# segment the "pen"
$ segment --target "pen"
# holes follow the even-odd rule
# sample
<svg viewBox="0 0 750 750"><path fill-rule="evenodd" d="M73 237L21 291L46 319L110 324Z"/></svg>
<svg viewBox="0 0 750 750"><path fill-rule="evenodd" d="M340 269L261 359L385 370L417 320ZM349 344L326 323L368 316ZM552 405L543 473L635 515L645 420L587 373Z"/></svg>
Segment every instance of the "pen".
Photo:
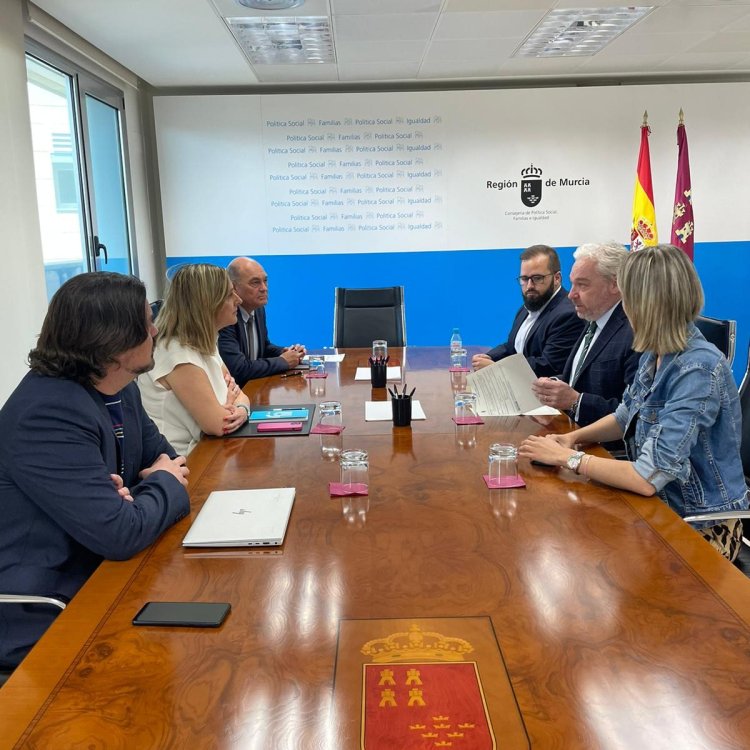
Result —
<svg viewBox="0 0 750 750"><path fill-rule="evenodd" d="M281 375L281 378L285 378L297 376L304 374L302 370L294 370L296 371L289 372Z"/></svg>

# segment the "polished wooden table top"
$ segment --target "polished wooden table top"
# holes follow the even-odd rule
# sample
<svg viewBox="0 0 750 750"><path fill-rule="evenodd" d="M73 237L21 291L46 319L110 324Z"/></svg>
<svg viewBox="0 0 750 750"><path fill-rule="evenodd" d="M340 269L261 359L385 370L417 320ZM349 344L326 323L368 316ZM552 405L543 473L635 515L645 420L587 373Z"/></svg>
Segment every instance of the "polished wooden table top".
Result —
<svg viewBox="0 0 750 750"><path fill-rule="evenodd" d="M330 498L327 483L338 478L338 466L321 453L320 436L204 440L191 455L191 496L194 513L213 489L296 486L297 497L282 550L185 550L179 545L191 522L186 518L133 561L103 564L0 692L1 747L56 748L360 748L360 714L333 679L350 657L339 651L342 623L399 618L467 618L466 623L486 622L496 638L497 663L507 671L513 699L505 698L508 722L519 716L520 736L493 713L498 748L612 748L750 748L750 583L661 502L600 487L564 470L519 464L527 488L489 491L482 482L490 442L516 441L547 428L540 420L489 417L484 425L459 432L452 421L451 379L445 350L406 350L404 378L429 417L407 429L363 421L363 403L373 395L368 383L353 382L354 367L366 363L367 351L350 351L341 366L330 365L323 395L319 381L276 377L254 382L247 389L254 403L343 402L343 446L367 449L370 457L370 498ZM134 628L129 622L144 602L152 600L231 601L232 612L220 630ZM568 420L558 417L552 426L565 429Z"/></svg>

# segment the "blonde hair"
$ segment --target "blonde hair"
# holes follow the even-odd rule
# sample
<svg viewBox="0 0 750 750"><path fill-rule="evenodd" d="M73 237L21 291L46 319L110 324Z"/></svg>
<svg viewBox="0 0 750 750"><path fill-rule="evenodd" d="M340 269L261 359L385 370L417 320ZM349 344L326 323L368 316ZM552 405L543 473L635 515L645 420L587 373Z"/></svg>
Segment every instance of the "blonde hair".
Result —
<svg viewBox="0 0 750 750"><path fill-rule="evenodd" d="M618 281L623 300L623 306L634 332L633 349L638 352L651 351L659 355L683 351L687 345L689 323L693 322L699 314L704 304L704 296L701 284L693 265L685 253L671 245L657 245L630 252L621 269Z"/></svg>
<svg viewBox="0 0 750 750"><path fill-rule="evenodd" d="M216 329L216 314L232 288L229 277L225 269L211 264L188 264L179 269L172 279L162 307L155 321L158 332L156 339L157 343L176 339L181 345L189 347L202 354L211 355L216 351L217 334Z"/></svg>

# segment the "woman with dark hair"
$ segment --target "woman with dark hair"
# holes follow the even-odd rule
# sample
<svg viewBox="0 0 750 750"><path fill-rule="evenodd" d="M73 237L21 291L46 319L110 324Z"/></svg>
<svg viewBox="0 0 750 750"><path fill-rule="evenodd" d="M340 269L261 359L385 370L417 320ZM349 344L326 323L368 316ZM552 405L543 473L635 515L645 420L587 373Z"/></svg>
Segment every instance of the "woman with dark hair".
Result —
<svg viewBox="0 0 750 750"><path fill-rule="evenodd" d="M670 245L659 245L630 253L617 280L622 293L623 307L634 332L633 349L642 353L634 382L627 388L616 412L590 425L562 435L530 436L520 445L519 456L560 465L607 484L647 496L657 495L682 517L712 512L730 513L748 508L746 485L740 456L741 414L737 389L726 359L697 329L693 323L703 306L703 291L693 264L682 251ZM743 529L739 518L721 522L707 521L693 524L708 541L730 560L735 558L740 548ZM576 449L576 445L624 439L629 462L593 456Z"/></svg>
<svg viewBox="0 0 750 750"><path fill-rule="evenodd" d="M219 357L217 350L218 330L235 322L239 301L225 269L209 264L191 264L181 267L173 278L156 322L158 330L154 355L155 365L153 370L138 379L145 409L175 449L186 455L194 448L203 432L210 435L225 435L235 431L248 421L249 400L236 385Z"/></svg>

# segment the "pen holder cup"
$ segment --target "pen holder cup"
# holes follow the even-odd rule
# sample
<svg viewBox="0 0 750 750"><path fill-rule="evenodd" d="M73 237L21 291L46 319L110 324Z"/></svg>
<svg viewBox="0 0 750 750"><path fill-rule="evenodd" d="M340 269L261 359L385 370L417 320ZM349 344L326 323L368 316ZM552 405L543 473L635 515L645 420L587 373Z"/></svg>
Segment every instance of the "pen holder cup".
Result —
<svg viewBox="0 0 750 750"><path fill-rule="evenodd" d="M371 375L371 384L373 388L385 388L387 379L387 364L384 362L377 362L375 363L371 363L370 367Z"/></svg>
<svg viewBox="0 0 750 750"><path fill-rule="evenodd" d="M412 401L409 396L391 398L393 423L394 426L411 426L412 410Z"/></svg>

